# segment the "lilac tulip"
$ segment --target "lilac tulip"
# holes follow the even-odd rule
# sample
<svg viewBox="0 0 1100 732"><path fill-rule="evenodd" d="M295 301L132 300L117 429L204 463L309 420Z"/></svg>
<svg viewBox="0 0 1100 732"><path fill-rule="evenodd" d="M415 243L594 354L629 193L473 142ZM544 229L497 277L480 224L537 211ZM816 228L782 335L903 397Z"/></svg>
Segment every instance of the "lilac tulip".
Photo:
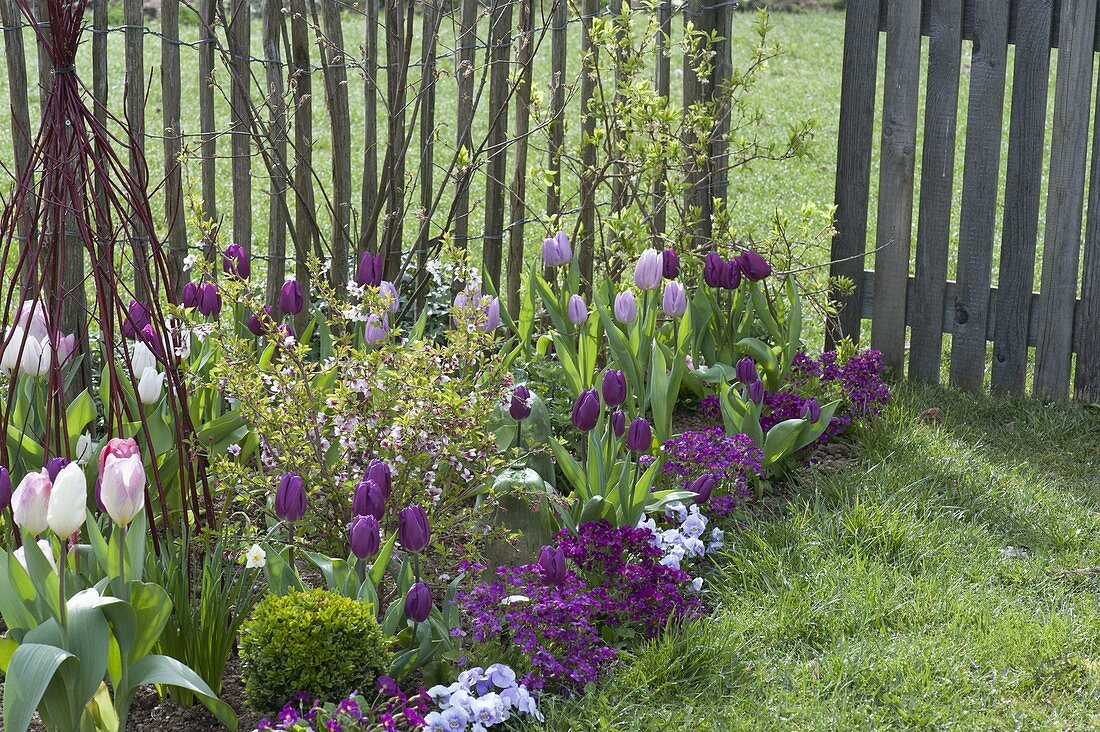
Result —
<svg viewBox="0 0 1100 732"><path fill-rule="evenodd" d="M485 307L485 320L480 329L484 332L491 332L497 329L501 323L499 298L493 297Z"/></svg>
<svg viewBox="0 0 1100 732"><path fill-rule="evenodd" d="M700 505L706 503L709 499L714 488L718 481L714 474L706 473L691 481L686 487L686 489L696 494L695 502Z"/></svg>
<svg viewBox="0 0 1100 732"><path fill-rule="evenodd" d="M655 290L660 286L663 272L663 263L661 253L654 249L645 249L638 258L634 274L634 283L640 290L647 291Z"/></svg>
<svg viewBox="0 0 1100 732"><path fill-rule="evenodd" d="M386 308L389 313L397 313L400 308L400 299L398 291L395 285L391 282L383 280L379 286L379 291L386 303Z"/></svg>
<svg viewBox="0 0 1100 732"><path fill-rule="evenodd" d="M738 361L735 369L737 381L746 385L750 385L760 380L756 367L755 361L750 356L745 356Z"/></svg>
<svg viewBox="0 0 1100 732"><path fill-rule="evenodd" d="M428 618L432 609L432 599L430 589L426 583L418 582L410 588L405 598L404 605L405 615L415 622L422 622Z"/></svg>
<svg viewBox="0 0 1100 732"><path fill-rule="evenodd" d="M613 307L615 318L619 323L628 324L634 322L637 316L637 310L636 299L633 290L626 290L617 294L615 298Z"/></svg>
<svg viewBox="0 0 1100 732"><path fill-rule="evenodd" d="M356 274L356 282L361 286L379 287L383 279L384 263L382 252L374 255L369 252L364 252L361 256Z"/></svg>
<svg viewBox="0 0 1100 732"><path fill-rule="evenodd" d="M381 541L378 521L375 517L359 515L352 522L349 528L349 542L352 553L359 559L366 559L376 554L380 550Z"/></svg>
<svg viewBox="0 0 1100 732"><path fill-rule="evenodd" d="M669 281L665 286L663 295L662 306L663 310L671 317L676 318L680 317L686 312L687 306L687 298L686 291L683 285L676 281Z"/></svg>
<svg viewBox="0 0 1100 732"><path fill-rule="evenodd" d="M589 313L586 305L583 299L580 295L574 294L568 299L567 311L568 317L571 323L575 325L581 325L587 320Z"/></svg>
<svg viewBox="0 0 1100 732"><path fill-rule="evenodd" d="M567 570L566 558L562 549L558 547L544 546L540 551L537 564L542 582L549 586L560 586L565 582Z"/></svg>
<svg viewBox="0 0 1100 732"><path fill-rule="evenodd" d="M610 414L610 422L612 430L616 437L621 438L625 432L626 429L625 414L622 410L616 410Z"/></svg>
<svg viewBox="0 0 1100 732"><path fill-rule="evenodd" d="M542 254L544 265L548 267L555 267L569 264L571 262L573 255L568 236L565 232L559 232L552 237L545 239L543 243Z"/></svg>
<svg viewBox="0 0 1100 732"><path fill-rule="evenodd" d="M145 506L145 497L146 477L141 456L132 440L121 441L122 447L111 448L110 442L101 456L102 469L99 500L110 517L121 526L127 525Z"/></svg>
<svg viewBox="0 0 1100 732"><path fill-rule="evenodd" d="M513 391L509 408L510 416L517 422L525 420L531 415L531 393L528 387L524 384L520 384L515 387Z"/></svg>
<svg viewBox="0 0 1100 732"><path fill-rule="evenodd" d="M279 300L279 307L282 312L287 315L296 315L302 312L305 304L305 299L301 286L296 279L290 279L285 282L280 291Z"/></svg>
<svg viewBox="0 0 1100 732"><path fill-rule="evenodd" d="M378 459L372 459L369 464L366 473L365 478L374 481L381 489L384 500L388 500L392 491L392 471L388 463Z"/></svg>
<svg viewBox="0 0 1100 732"><path fill-rule="evenodd" d="M293 472L282 475L279 481L274 500L274 510L279 519L292 523L299 521L305 516L307 500L303 479Z"/></svg>
<svg viewBox="0 0 1100 732"><path fill-rule="evenodd" d="M198 297L198 309L201 314L205 316L216 316L220 313L222 306L222 299L220 293L216 284L212 282L207 282L200 285Z"/></svg>
<svg viewBox="0 0 1100 732"><path fill-rule="evenodd" d="M50 326L45 306L42 301L37 299L22 301L14 315L13 324L21 328L28 333L29 337L39 341L48 338L52 330Z"/></svg>
<svg viewBox="0 0 1100 732"><path fill-rule="evenodd" d="M238 277L245 280L249 278L250 274L250 259L248 251L243 245L236 243L232 243L224 250L222 263L224 272L229 275Z"/></svg>
<svg viewBox="0 0 1100 732"><path fill-rule="evenodd" d="M629 426L627 432L626 444L629 449L636 452L647 452L650 448L652 444L652 434L650 424L646 419L639 417L632 421Z"/></svg>
<svg viewBox="0 0 1100 732"><path fill-rule="evenodd" d="M13 488L11 478L8 469L4 467L0 467L0 512L8 508L11 502Z"/></svg>
<svg viewBox="0 0 1100 732"><path fill-rule="evenodd" d="M609 369L604 373L602 381L602 393L604 402L607 407L612 408L619 407L625 402L626 396L626 386L625 375L621 370Z"/></svg>
<svg viewBox="0 0 1100 732"><path fill-rule="evenodd" d="M182 287L182 306L186 309L196 309L198 305L198 299L199 289L197 284L193 281L189 281Z"/></svg>
<svg viewBox="0 0 1100 732"><path fill-rule="evenodd" d="M750 281L760 281L768 277L772 272L772 268L765 258L756 252L750 250L742 253L736 259L742 274Z"/></svg>
<svg viewBox="0 0 1100 732"><path fill-rule="evenodd" d="M57 361L60 366L64 366L70 360L76 349L76 334L72 333L58 338L54 349Z"/></svg>
<svg viewBox="0 0 1100 732"><path fill-rule="evenodd" d="M52 483L44 470L40 472L30 472L26 474L12 494L11 504L15 523L28 534L33 535L39 534L47 528L47 512L50 494L52 490Z"/></svg>
<svg viewBox="0 0 1100 732"><path fill-rule="evenodd" d="M680 265L678 256L674 249L670 248L665 248L662 253L662 272L665 279L671 280L677 278L680 272Z"/></svg>
<svg viewBox="0 0 1100 732"><path fill-rule="evenodd" d="M596 426L600 411L600 400L595 390L583 390L575 401L572 409L571 420L574 427L583 432L588 432Z"/></svg>
<svg viewBox="0 0 1100 732"><path fill-rule="evenodd" d="M430 525L424 508L418 504L413 504L401 510L398 517L398 536L403 548L414 553L421 552L429 546L431 537Z"/></svg>
<svg viewBox="0 0 1100 732"><path fill-rule="evenodd" d="M366 321L364 328L364 338L368 344L375 346L386 338L390 331L387 313L380 317L375 314L371 314Z"/></svg>
<svg viewBox="0 0 1100 732"><path fill-rule="evenodd" d="M352 510L353 515L373 516L376 520L381 520L384 514L387 497L381 485L371 478L367 478L357 484L353 493Z"/></svg>

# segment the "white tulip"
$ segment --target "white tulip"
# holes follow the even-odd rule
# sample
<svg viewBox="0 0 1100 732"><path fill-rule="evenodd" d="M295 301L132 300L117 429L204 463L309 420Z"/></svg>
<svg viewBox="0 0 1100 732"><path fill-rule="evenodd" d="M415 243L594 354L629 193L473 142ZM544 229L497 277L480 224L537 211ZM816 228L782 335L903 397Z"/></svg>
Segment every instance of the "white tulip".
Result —
<svg viewBox="0 0 1100 732"><path fill-rule="evenodd" d="M88 492L86 479L82 469L77 463L70 463L58 474L49 497L47 515L48 526L57 536L63 539L72 535L83 525L86 517L86 509Z"/></svg>
<svg viewBox="0 0 1100 732"><path fill-rule="evenodd" d="M156 364L156 359L152 351L143 343L139 341L134 344L131 360L131 364L134 376L140 378L147 368L155 368Z"/></svg>
<svg viewBox="0 0 1100 732"><path fill-rule="evenodd" d="M44 539L40 539L37 543L38 547L49 563L52 569L57 572L57 565L52 546L48 540ZM14 555L17 560L29 574L29 570L25 554L25 547L22 546L15 550Z"/></svg>
<svg viewBox="0 0 1100 732"><path fill-rule="evenodd" d="M91 459L93 451L93 445L91 437L86 434L82 434L78 439L76 447L76 460L79 464L84 465Z"/></svg>
<svg viewBox="0 0 1100 732"><path fill-rule="evenodd" d="M19 358L20 350L23 341L25 337L25 332L23 328L19 326L15 326L6 335L4 341L6 344L0 357L0 367L4 372L9 373L17 370L20 362Z"/></svg>
<svg viewBox="0 0 1100 732"><path fill-rule="evenodd" d="M23 372L34 377L41 377L48 369L52 353L48 341L40 341L32 337L28 337L22 352L20 367Z"/></svg>
<svg viewBox="0 0 1100 732"><path fill-rule="evenodd" d="M155 367L148 367L141 372L137 390L139 398L144 405L153 405L159 401L163 392L164 386L164 376L157 371Z"/></svg>
<svg viewBox="0 0 1100 732"><path fill-rule="evenodd" d="M25 475L12 495L12 508L15 522L27 534L36 535L42 532L48 525L47 516L47 509L52 489L52 485L47 473L43 470L38 472L31 472Z"/></svg>

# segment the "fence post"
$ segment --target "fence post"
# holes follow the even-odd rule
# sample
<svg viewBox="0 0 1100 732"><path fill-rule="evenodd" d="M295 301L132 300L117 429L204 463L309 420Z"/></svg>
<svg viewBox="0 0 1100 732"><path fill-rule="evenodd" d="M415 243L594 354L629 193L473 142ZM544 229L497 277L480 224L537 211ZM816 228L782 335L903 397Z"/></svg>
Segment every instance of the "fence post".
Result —
<svg viewBox="0 0 1100 732"><path fill-rule="evenodd" d="M377 228L374 219L378 196L378 162L377 103L379 92L377 81L379 62L378 29L379 23L379 0L365 0L365 37L364 82L365 128L363 177L361 197L359 254L377 249Z"/></svg>
<svg viewBox="0 0 1100 732"><path fill-rule="evenodd" d="M589 106L595 95L594 71L597 65L597 51L592 39L592 25L599 8L598 0L583 0L582 5L583 38L582 43L582 69L580 99L582 126L582 168L580 192L579 236L577 250L583 292L592 292L595 233L595 171L596 147L593 139L596 121L594 115L588 112Z"/></svg>
<svg viewBox="0 0 1100 732"><path fill-rule="evenodd" d="M405 182L406 92L405 65L404 61L407 51L405 29L406 4L413 0L387 0L386 19L388 130L388 167L383 173L388 200L385 216L383 249L386 254L385 272L388 277L395 278L402 265Z"/></svg>
<svg viewBox="0 0 1100 732"><path fill-rule="evenodd" d="M351 249L351 144L350 121L345 54L339 0L320 0L322 15L327 42L319 42L330 122L333 199L332 204L332 241L330 281L338 294L345 293L348 281L349 253Z"/></svg>
<svg viewBox="0 0 1100 732"><path fill-rule="evenodd" d="M275 305L286 273L286 204L287 172L285 166L287 151L287 113L283 77L286 68L282 60L281 45L284 23L282 0L263 0L263 45L265 61L266 96L271 134L270 144L275 149L276 163L272 172L268 217L267 276L265 302L270 305Z"/></svg>
<svg viewBox="0 0 1100 732"><path fill-rule="evenodd" d="M249 96L250 84L249 64L251 29L250 0L230 0L230 16L226 19L230 62L231 152L232 156L233 208L233 232L234 240L252 250L254 246L252 227L251 142L249 114L250 102Z"/></svg>
<svg viewBox="0 0 1100 732"><path fill-rule="evenodd" d="M472 155L472 129L474 109L474 86L475 46L477 39L478 0L460 0L460 19L456 75L457 87L456 150L465 150L467 154ZM472 171L467 168L457 170L454 225L454 234L457 246L464 251L468 251L469 237L469 190Z"/></svg>
<svg viewBox="0 0 1100 732"><path fill-rule="evenodd" d="M179 0L162 0L161 11L161 75L165 171L164 193L167 230L164 240L168 248L169 281L167 285L173 292L179 293L182 283L183 262L187 238L185 213L183 209L183 197L180 155L182 142L181 115L181 79L179 37Z"/></svg>
<svg viewBox="0 0 1100 732"><path fill-rule="evenodd" d="M533 38L533 0L520 0L520 15L518 25L520 46L517 57L519 65L519 76L516 93L516 117L515 142L516 156L513 179L510 189L511 207L507 272L507 300L508 310L513 319L518 317L520 305L520 289L524 263L524 222L527 210L526 189L528 141L532 92Z"/></svg>
<svg viewBox="0 0 1100 732"><path fill-rule="evenodd" d="M483 237L483 266L485 276L492 282L495 289L499 290L502 260L504 211L505 207L505 182L508 144L508 116L510 41L512 29L512 7L514 0L494 0L490 11L489 38L489 133L487 139L488 153L486 170L487 174L485 193L485 219Z"/></svg>
<svg viewBox="0 0 1100 732"><path fill-rule="evenodd" d="M316 226L315 198L313 191L313 129L311 72L309 48L309 31L306 0L291 0L291 50L292 64L290 86L294 107L294 151L295 155L293 184L295 196L295 211L293 233L296 266L295 275L303 289L303 293L308 303L310 274L307 259L313 255L320 256L319 233ZM295 331L300 333L307 323L307 312L303 311L295 320Z"/></svg>
<svg viewBox="0 0 1100 732"><path fill-rule="evenodd" d="M124 0L125 41L125 117L127 132L130 136L129 165L130 173L143 189L147 188L147 170L143 164L145 131L145 89L144 78L145 68L143 55L144 47L144 26L142 0ZM146 279L140 273L148 259L148 242L144 241L144 235L137 233L131 244L135 270L134 293L138 299L143 299L150 294L145 292L144 283ZM140 226L132 226L131 231L138 231Z"/></svg>
<svg viewBox="0 0 1100 732"><path fill-rule="evenodd" d="M437 37L438 19L443 9L437 6L438 0L423 0L421 75L420 94L421 99L419 180L420 190L420 205L425 217L420 223L417 241L417 273L413 280L417 297L417 311L422 310L427 296L427 275L428 253L432 237L430 214L432 210L435 193L433 182L435 165L434 156L435 146L436 70Z"/></svg>

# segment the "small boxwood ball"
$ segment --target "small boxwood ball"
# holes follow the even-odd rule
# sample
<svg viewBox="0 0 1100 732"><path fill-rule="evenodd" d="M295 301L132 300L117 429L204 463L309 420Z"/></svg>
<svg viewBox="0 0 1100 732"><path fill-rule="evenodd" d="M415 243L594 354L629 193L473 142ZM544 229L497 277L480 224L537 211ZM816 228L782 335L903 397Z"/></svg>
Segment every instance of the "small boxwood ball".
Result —
<svg viewBox="0 0 1100 732"><path fill-rule="evenodd" d="M317 589L305 592L297 592L281 597L270 595L257 604L251 616L242 626L240 636L240 657L247 704L255 710L265 712L279 709L297 693L304 692L311 697L327 700L340 699L355 691L371 692L378 677L388 669L391 656L386 639L369 606L326 590Z"/></svg>

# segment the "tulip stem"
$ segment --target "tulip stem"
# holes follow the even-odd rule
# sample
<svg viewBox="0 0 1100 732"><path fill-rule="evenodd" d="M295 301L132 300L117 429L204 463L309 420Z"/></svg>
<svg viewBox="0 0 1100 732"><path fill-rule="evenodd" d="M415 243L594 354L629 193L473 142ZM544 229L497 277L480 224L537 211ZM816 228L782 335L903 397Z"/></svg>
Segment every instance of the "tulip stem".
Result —
<svg viewBox="0 0 1100 732"><path fill-rule="evenodd" d="M119 598L128 602L128 595L125 574L125 565L126 553L125 548L127 531L125 525L118 524L119 538L118 546L119 560Z"/></svg>
<svg viewBox="0 0 1100 732"><path fill-rule="evenodd" d="M58 564L59 588L59 622L62 641L62 647L67 650L68 646L67 641L67 607L66 584L66 553L64 544L61 545L61 560Z"/></svg>
<svg viewBox="0 0 1100 732"><path fill-rule="evenodd" d="M516 421L516 441L515 446L517 450L522 450L522 442L521 437L522 421Z"/></svg>

